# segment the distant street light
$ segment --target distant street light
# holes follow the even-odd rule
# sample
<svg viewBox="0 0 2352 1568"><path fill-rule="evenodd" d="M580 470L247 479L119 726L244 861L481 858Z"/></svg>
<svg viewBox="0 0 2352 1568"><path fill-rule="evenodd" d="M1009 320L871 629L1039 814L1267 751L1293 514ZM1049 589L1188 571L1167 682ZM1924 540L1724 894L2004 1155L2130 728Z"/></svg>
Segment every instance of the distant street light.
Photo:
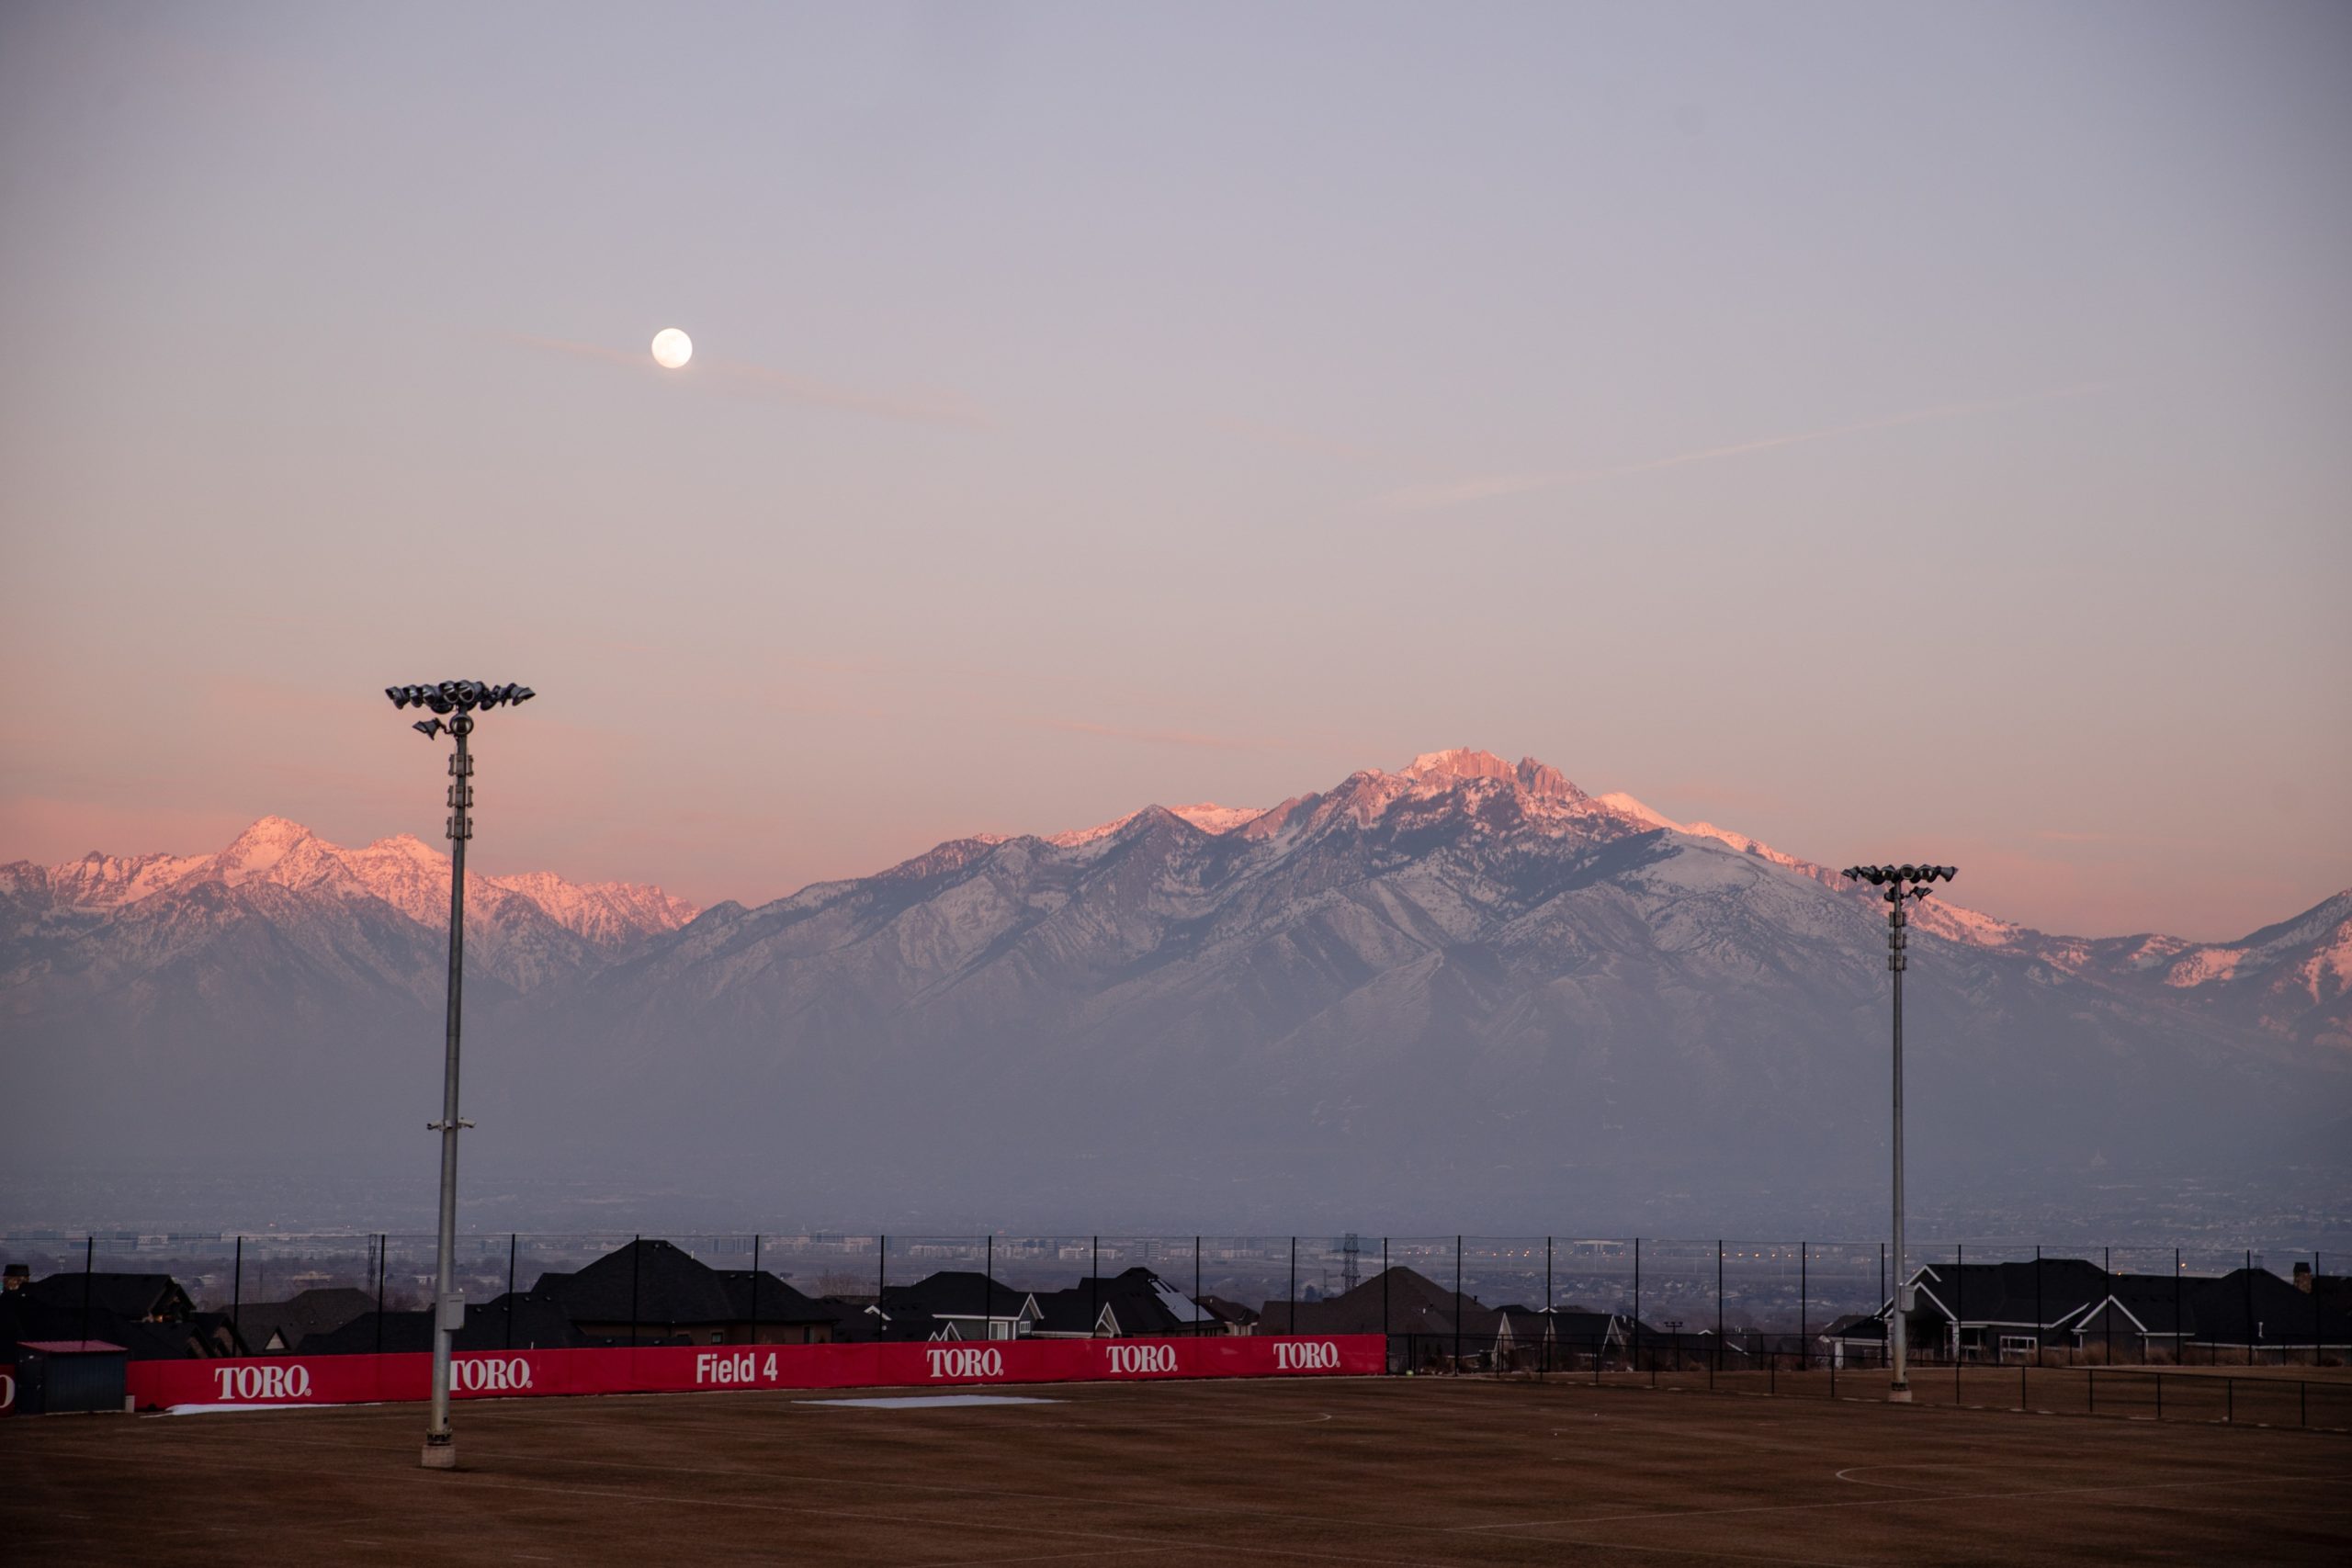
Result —
<svg viewBox="0 0 2352 1568"><path fill-rule="evenodd" d="M1911 1290L1905 1282L1904 1115L1902 1032L1902 984L1907 962L1906 899L1929 897L1929 882L1953 879L1956 867L1905 864L1849 867L1841 874L1883 888L1882 896L1889 905L1888 966L1893 975L1893 1242L1895 1288L1890 1325L1892 1382L1889 1397L1893 1402L1910 1402L1906 1366L1907 1336L1905 1316L1910 1305Z"/></svg>
<svg viewBox="0 0 2352 1568"><path fill-rule="evenodd" d="M442 1142L435 1287L434 1300L431 1413L421 1461L424 1468L455 1469L456 1456L449 1417L450 1373L454 1336L462 1320L463 1303L453 1285L458 1134L471 1123L459 1120L459 1065L465 849L472 832L472 765L468 741L475 722L474 713L529 700L536 694L527 687L464 681L385 688L396 709L421 706L438 716L412 726L431 739L445 732L455 738L456 749L450 760L447 834L453 844L443 1116L427 1128L440 1133Z"/></svg>

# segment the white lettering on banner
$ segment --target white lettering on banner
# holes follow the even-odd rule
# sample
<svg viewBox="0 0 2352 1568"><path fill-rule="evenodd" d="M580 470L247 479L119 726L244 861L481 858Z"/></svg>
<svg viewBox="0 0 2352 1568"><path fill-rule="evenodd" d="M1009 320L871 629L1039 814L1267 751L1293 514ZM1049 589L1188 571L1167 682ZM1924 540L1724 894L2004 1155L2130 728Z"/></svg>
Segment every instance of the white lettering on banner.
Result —
<svg viewBox="0 0 2352 1568"><path fill-rule="evenodd" d="M969 1381L1005 1375L1002 1353L994 1348L957 1347L927 1349L925 1353L929 1377Z"/></svg>
<svg viewBox="0 0 2352 1568"><path fill-rule="evenodd" d="M215 1369L219 1397L224 1400L301 1399L309 1397L312 1387L310 1369L300 1364L229 1367Z"/></svg>
<svg viewBox="0 0 2352 1568"><path fill-rule="evenodd" d="M703 1353L696 1356L695 1377L696 1383L724 1386L750 1383L758 1380L754 1355L751 1350L739 1353ZM775 1359L771 1355L769 1374L772 1378Z"/></svg>
<svg viewBox="0 0 2352 1568"><path fill-rule="evenodd" d="M1335 1342L1316 1343L1276 1343L1274 1348L1278 1371L1337 1370L1341 1362Z"/></svg>
<svg viewBox="0 0 2352 1568"><path fill-rule="evenodd" d="M1109 1371L1114 1374L1171 1373L1178 1371L1176 1350L1172 1345L1126 1345L1113 1343L1104 1346Z"/></svg>
<svg viewBox="0 0 2352 1568"><path fill-rule="evenodd" d="M531 1368L526 1359L473 1358L453 1359L451 1363L452 1387L458 1391L473 1393L526 1391L531 1388Z"/></svg>
<svg viewBox="0 0 2352 1568"><path fill-rule="evenodd" d="M0 1413L13 1409L16 1398L17 1387L15 1379L12 1375L0 1373Z"/></svg>

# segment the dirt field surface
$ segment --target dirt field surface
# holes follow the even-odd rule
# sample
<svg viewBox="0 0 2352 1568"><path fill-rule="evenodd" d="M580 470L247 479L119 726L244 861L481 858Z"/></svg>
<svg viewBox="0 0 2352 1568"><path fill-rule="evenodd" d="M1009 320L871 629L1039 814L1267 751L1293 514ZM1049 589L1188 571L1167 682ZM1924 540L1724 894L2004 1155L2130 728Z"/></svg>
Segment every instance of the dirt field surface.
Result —
<svg viewBox="0 0 2352 1568"><path fill-rule="evenodd" d="M1035 1386L1011 1392L1053 1403L864 1408L771 1393L472 1403L458 1408L459 1472L417 1468L424 1409L413 1405L164 1416L66 1416L0 1422L0 1536L12 1561L64 1563L821 1563L973 1565L1114 1561L1127 1568L1179 1564L1834 1564L2352 1562L2352 1438L2336 1433L1504 1381L1417 1379Z"/></svg>

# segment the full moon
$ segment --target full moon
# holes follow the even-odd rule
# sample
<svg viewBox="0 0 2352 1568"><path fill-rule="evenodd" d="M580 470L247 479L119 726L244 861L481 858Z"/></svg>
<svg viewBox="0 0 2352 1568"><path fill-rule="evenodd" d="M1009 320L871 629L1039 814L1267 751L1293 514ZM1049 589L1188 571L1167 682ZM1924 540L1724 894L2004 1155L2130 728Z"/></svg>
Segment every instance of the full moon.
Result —
<svg viewBox="0 0 2352 1568"><path fill-rule="evenodd" d="M653 358L664 368L675 369L684 367L693 355L693 344L687 333L676 327L661 330L653 338L650 346Z"/></svg>

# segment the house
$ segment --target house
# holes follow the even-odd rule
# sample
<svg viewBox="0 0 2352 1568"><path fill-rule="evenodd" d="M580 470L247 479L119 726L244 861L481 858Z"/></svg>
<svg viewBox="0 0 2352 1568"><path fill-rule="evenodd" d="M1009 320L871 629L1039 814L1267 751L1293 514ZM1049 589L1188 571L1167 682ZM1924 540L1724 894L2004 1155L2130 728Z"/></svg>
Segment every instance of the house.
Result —
<svg viewBox="0 0 2352 1568"><path fill-rule="evenodd" d="M556 1302L530 1292L510 1292L483 1303L468 1304L463 1323L453 1337L453 1349L462 1352L580 1348L590 1342ZM428 1310L375 1312L370 1309L334 1328L303 1334L297 1348L303 1356L430 1351L433 1348L433 1314Z"/></svg>
<svg viewBox="0 0 2352 1568"><path fill-rule="evenodd" d="M94 1314L103 1314L120 1321L162 1324L185 1322L198 1312L192 1300L171 1275L160 1273L62 1271L28 1283L19 1292L28 1300L51 1308L78 1312L86 1304Z"/></svg>
<svg viewBox="0 0 2352 1568"><path fill-rule="evenodd" d="M1041 1315L1029 1332L1035 1337L1137 1337L1223 1334L1226 1328L1205 1307L1184 1295L1147 1267L1136 1266L1112 1277L1083 1276L1077 1286L1062 1291L1032 1294Z"/></svg>
<svg viewBox="0 0 2352 1568"><path fill-rule="evenodd" d="M1337 1296L1317 1301L1268 1301L1261 1311L1257 1332L1271 1335L1383 1334L1414 1337L1419 1350L1440 1356L1484 1356L1508 1352L1514 1341L1506 1315L1467 1295L1448 1290L1408 1268L1394 1265Z"/></svg>
<svg viewBox="0 0 2352 1568"><path fill-rule="evenodd" d="M1216 1326L1212 1332L1219 1332L1230 1336L1247 1336L1254 1333L1260 1315L1257 1312L1242 1303L1227 1300L1211 1293L1197 1298L1198 1303Z"/></svg>
<svg viewBox="0 0 2352 1568"><path fill-rule="evenodd" d="M1552 1346L1557 1353L1608 1356L1622 1353L1630 1344L1634 1323L1629 1316L1568 1304L1535 1310L1513 1303L1498 1309L1504 1320L1504 1349L1523 1349Z"/></svg>
<svg viewBox="0 0 2352 1568"><path fill-rule="evenodd" d="M886 1326L879 1338L1008 1340L1029 1337L1045 1314L1034 1294L992 1280L986 1274L966 1270L941 1270L911 1284L885 1287L875 1305ZM1081 1337L1091 1329L1072 1329L1067 1307L1058 1310L1057 1318L1066 1335L1075 1333Z"/></svg>
<svg viewBox="0 0 2352 1568"><path fill-rule="evenodd" d="M543 1273L528 1294L551 1302L587 1340L612 1343L789 1344L831 1342L841 1310L808 1298L770 1270L716 1270L666 1240L640 1239L616 1249L577 1271Z"/></svg>
<svg viewBox="0 0 2352 1568"><path fill-rule="evenodd" d="M2264 1348L2341 1350L2352 1345L2352 1321L2312 1293L2265 1269L2241 1268L2218 1277L2176 1278L2169 1275L2116 1275L2107 1294L2084 1311L2072 1325L2074 1345L2079 1348L2098 1348L2114 1358L2143 1360L2159 1349L2178 1359L2193 1359L2198 1348L2250 1352Z"/></svg>
<svg viewBox="0 0 2352 1568"><path fill-rule="evenodd" d="M2050 1258L1997 1263L1924 1265L1912 1275L1913 1304L1905 1318L1906 1344L1913 1354L1945 1360L2028 1360L2052 1347L2076 1352L2096 1347L2120 1359L2145 1359L2154 1350L2188 1356L2182 1347L2331 1348L2352 1343L2352 1323L2314 1296L2267 1270L2241 1269L2219 1277L2112 1274L2086 1259ZM1885 1359L1887 1303L1868 1318L1843 1317L1821 1337L1842 1363L1849 1350L1879 1365Z"/></svg>
<svg viewBox="0 0 2352 1568"><path fill-rule="evenodd" d="M302 1291L282 1302L241 1303L234 1315L240 1339L255 1354L285 1353L300 1349L306 1337L334 1330L379 1306L374 1293L352 1287L322 1287Z"/></svg>
<svg viewBox="0 0 2352 1568"><path fill-rule="evenodd" d="M2111 1277L2097 1264L2076 1258L2047 1258L1991 1263L1934 1263L1922 1266L1912 1275L1913 1306L1905 1320L1906 1346L1915 1352L1948 1359L2027 1359L2046 1346L2069 1344L2076 1320L2109 1292Z"/></svg>
<svg viewBox="0 0 2352 1568"><path fill-rule="evenodd" d="M1824 1348L1825 1358L1832 1368L1857 1366L1881 1367L1886 1364L1888 1350L1888 1320L1883 1308L1879 1313L1847 1314L1837 1318L1816 1337Z"/></svg>
<svg viewBox="0 0 2352 1568"><path fill-rule="evenodd" d="M110 1274L69 1272L23 1283L0 1294L0 1355L8 1354L16 1344L100 1338L122 1348L130 1360L237 1356L244 1350L227 1314L198 1311L177 1281L163 1274Z"/></svg>

